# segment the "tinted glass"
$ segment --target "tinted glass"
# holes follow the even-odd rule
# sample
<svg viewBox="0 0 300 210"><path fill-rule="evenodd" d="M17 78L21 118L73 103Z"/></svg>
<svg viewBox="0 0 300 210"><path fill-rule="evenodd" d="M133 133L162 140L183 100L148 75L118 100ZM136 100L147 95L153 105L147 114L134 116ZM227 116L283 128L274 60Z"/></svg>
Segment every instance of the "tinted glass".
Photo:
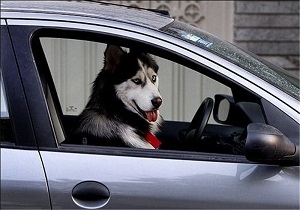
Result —
<svg viewBox="0 0 300 210"><path fill-rule="evenodd" d="M0 136L1 142L15 142L14 137L12 130L11 122L8 110L5 92L2 81L2 77L0 80L0 92L1 97L0 102L1 106L0 121Z"/></svg>

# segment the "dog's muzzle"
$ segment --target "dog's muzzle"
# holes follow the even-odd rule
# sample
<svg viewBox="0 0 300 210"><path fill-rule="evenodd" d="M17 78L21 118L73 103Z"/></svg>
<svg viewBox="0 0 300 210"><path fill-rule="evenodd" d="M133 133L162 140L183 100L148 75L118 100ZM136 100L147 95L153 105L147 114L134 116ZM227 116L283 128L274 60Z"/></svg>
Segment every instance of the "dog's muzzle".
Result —
<svg viewBox="0 0 300 210"><path fill-rule="evenodd" d="M145 113L146 117L149 122L155 122L157 120L158 116L158 109L161 105L162 103L162 99L160 97L156 97L152 99L151 102L153 106L155 109L156 110L149 111L145 111Z"/></svg>
<svg viewBox="0 0 300 210"><path fill-rule="evenodd" d="M150 122L155 122L158 118L158 109L161 105L162 103L162 99L160 97L156 97L152 99L151 102L154 108L153 110L149 111L145 111L140 108L134 100L134 103L136 106L139 112Z"/></svg>
<svg viewBox="0 0 300 210"><path fill-rule="evenodd" d="M152 105L156 108L159 108L160 107L162 103L162 99L160 97L156 97L151 100Z"/></svg>

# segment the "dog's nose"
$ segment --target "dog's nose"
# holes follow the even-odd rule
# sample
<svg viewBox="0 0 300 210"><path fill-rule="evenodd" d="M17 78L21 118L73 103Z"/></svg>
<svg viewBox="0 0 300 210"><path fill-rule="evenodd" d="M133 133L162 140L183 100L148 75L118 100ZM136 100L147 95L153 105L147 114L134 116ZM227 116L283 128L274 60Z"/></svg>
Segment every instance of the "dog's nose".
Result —
<svg viewBox="0 0 300 210"><path fill-rule="evenodd" d="M155 108L159 108L160 107L162 103L162 99L160 97L156 97L151 100L152 104Z"/></svg>

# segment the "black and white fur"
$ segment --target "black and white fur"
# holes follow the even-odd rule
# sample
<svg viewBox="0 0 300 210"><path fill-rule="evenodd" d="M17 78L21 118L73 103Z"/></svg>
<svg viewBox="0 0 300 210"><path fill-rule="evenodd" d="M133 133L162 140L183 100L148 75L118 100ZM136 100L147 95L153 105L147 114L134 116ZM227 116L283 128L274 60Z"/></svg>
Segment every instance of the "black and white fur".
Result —
<svg viewBox="0 0 300 210"><path fill-rule="evenodd" d="M148 132L155 134L159 131L163 120L159 113L159 108L162 102L161 96L158 89L158 75L157 77L158 66L151 56L145 53L133 52L125 52L120 46L108 45L104 54L104 67L95 80L93 84L92 92L89 100L84 110L80 115L80 123L77 132L84 140L95 142L99 141L100 145L105 142L109 145L124 145L137 148L153 148L153 146L145 140L145 134Z"/></svg>

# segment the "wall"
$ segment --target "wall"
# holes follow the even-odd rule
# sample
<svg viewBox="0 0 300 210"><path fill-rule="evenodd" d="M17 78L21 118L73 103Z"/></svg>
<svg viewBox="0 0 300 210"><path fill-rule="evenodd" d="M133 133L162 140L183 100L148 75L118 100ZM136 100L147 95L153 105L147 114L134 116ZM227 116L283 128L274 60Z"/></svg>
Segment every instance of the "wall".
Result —
<svg viewBox="0 0 300 210"><path fill-rule="evenodd" d="M236 1L234 4L235 9L234 22L234 41L237 45L250 51L266 59L267 60L284 68L295 75L299 76L299 1Z"/></svg>

